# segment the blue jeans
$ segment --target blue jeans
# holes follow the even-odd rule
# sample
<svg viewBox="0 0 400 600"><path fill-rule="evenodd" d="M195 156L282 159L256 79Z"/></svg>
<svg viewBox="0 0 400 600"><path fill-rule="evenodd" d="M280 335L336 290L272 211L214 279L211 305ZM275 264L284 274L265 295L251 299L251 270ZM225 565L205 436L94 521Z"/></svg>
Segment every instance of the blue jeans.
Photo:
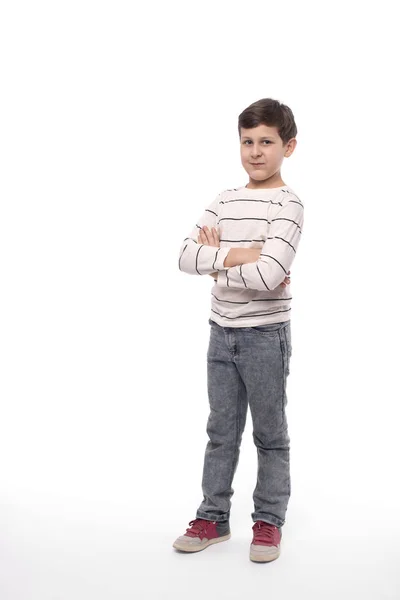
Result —
<svg viewBox="0 0 400 600"><path fill-rule="evenodd" d="M232 482L238 463L241 442L249 403L253 424L253 439L257 448L258 464L257 482L253 493L254 511L251 515L253 521L263 520L280 528L284 523L291 489L290 482L289 447L290 441L285 410L287 402L286 385L292 348L290 321L252 327L236 328L220 326L209 318L211 328L207 360L207 382L210 411L207 424L208 443L205 450L202 488L204 497L197 511L196 518L220 521L229 520L233 493Z"/></svg>

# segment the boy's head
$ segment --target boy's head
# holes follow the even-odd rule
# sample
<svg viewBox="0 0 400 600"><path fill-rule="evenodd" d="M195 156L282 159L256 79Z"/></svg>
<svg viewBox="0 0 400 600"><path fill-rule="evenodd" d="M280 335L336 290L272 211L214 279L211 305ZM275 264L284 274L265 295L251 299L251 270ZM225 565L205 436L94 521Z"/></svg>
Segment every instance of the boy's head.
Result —
<svg viewBox="0 0 400 600"><path fill-rule="evenodd" d="M280 168L284 158L290 156L296 147L297 142L295 138L297 134L297 129L291 109L287 106L271 98L265 98L251 104L239 115L238 124L242 164L249 176L248 188L271 188L285 185L281 177Z"/></svg>

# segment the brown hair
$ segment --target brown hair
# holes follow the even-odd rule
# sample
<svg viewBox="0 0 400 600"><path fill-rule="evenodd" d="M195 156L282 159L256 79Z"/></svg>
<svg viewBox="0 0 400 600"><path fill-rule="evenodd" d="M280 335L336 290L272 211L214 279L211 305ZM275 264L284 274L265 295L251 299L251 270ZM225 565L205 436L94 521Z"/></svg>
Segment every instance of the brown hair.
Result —
<svg viewBox="0 0 400 600"><path fill-rule="evenodd" d="M263 98L251 104L239 115L238 124L239 138L241 133L241 127L248 129L264 124L270 127L276 127L284 145L292 138L296 137L297 133L297 129L292 110L287 106L272 98Z"/></svg>

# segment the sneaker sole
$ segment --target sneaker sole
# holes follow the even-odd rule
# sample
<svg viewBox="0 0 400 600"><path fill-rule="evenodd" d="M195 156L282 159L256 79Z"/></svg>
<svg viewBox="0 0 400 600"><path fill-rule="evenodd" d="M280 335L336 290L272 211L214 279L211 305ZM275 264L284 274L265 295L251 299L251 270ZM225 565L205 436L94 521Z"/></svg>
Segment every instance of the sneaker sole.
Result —
<svg viewBox="0 0 400 600"><path fill-rule="evenodd" d="M197 552L202 550L209 546L209 545L221 542L226 541L231 538L231 534L227 534L227 535L216 538L210 539L203 543L196 546L189 546L184 544L180 544L174 541L173 547L178 550L186 552Z"/></svg>
<svg viewBox="0 0 400 600"><path fill-rule="evenodd" d="M270 562L277 559L280 555L280 548L274 555L270 555L268 556L254 553L254 551L250 550L250 560L254 562Z"/></svg>

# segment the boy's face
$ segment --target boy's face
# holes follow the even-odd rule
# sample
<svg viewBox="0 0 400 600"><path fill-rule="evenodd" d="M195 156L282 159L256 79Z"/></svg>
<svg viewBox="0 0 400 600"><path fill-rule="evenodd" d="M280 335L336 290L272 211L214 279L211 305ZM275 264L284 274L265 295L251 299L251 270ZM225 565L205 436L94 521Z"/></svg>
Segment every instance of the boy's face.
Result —
<svg viewBox="0 0 400 600"><path fill-rule="evenodd" d="M280 167L283 161L284 157L288 157L293 151L297 143L295 138L291 138L285 146L278 133L277 127L271 127L263 124L249 129L241 128L240 142L241 160L242 164L249 176L251 187L278 187L284 184L281 178L280 171ZM258 167L255 163L261 163Z"/></svg>

